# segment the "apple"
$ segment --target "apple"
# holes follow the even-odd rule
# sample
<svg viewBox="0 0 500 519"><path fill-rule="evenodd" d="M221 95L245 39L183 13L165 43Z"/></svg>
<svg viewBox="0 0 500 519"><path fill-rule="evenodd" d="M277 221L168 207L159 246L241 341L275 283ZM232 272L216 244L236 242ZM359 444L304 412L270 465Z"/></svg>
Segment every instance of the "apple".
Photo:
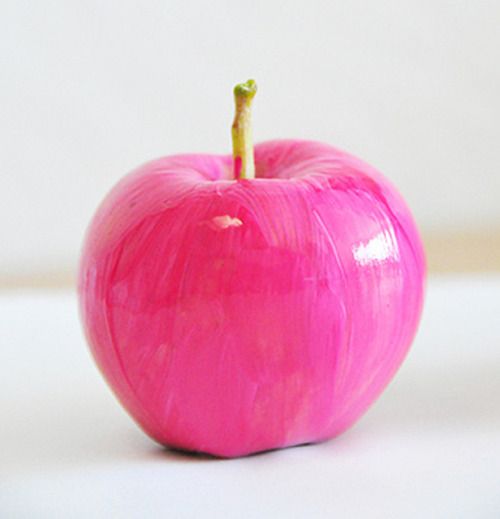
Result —
<svg viewBox="0 0 500 519"><path fill-rule="evenodd" d="M162 445L224 457L234 457L266 450L325 440L342 433L362 415L390 381L406 355L419 323L424 294L425 260L421 240L407 205L388 181L366 163L329 145L303 140L276 140L252 146L249 108L257 87L251 80L235 88L236 114L233 126L233 156L197 154L168 156L145 164L119 182L101 204L87 232L80 265L79 292L82 322L93 356L116 396L144 431Z"/></svg>

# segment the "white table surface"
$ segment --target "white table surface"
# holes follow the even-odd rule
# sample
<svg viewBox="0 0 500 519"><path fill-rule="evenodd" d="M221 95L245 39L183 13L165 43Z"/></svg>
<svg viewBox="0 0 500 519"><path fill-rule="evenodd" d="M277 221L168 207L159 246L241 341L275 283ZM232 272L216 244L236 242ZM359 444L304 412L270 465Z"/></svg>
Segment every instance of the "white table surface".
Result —
<svg viewBox="0 0 500 519"><path fill-rule="evenodd" d="M401 371L380 399L354 428L335 440L318 445L288 449L230 461L191 457L160 448L146 437L119 406L98 373L85 346L78 320L75 296L69 292L3 292L0 301L0 517L171 518L195 517L386 518L466 518L500 517L500 276L430 278L424 317L417 340Z"/></svg>

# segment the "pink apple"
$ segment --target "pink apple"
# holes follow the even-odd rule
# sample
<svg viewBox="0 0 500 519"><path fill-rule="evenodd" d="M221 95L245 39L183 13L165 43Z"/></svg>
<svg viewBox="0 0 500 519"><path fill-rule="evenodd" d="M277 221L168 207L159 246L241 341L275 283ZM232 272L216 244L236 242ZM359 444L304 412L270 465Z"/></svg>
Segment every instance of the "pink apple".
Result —
<svg viewBox="0 0 500 519"><path fill-rule="evenodd" d="M389 382L406 355L417 328L423 301L425 266L422 244L408 208L392 186L374 169L353 156L318 142L287 140L266 142L255 147L255 178L250 178L253 168L247 109L252 96L239 97L236 89L237 115L233 130L234 158L214 155L178 155L151 161L123 179L104 200L88 231L82 255L79 289L83 324L95 360L119 400L146 433L163 445L225 457L329 439L343 432L361 416Z"/></svg>

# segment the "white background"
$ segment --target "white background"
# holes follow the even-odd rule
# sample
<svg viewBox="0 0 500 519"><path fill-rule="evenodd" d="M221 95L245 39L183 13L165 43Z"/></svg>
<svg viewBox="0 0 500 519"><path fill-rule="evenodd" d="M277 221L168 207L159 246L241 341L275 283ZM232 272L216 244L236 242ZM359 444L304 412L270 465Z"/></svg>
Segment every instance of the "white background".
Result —
<svg viewBox="0 0 500 519"><path fill-rule="evenodd" d="M178 152L229 152L233 84L254 76L259 85L254 117L255 140L295 136L326 141L357 154L383 171L405 195L424 234L485 231L493 237L500 225L500 65L500 1L492 0L287 1L283 0L144 1L0 0L0 287L9 279L57 279L57 273L74 273L84 229L102 197L123 174L150 158ZM143 435L117 404L90 359L78 321L75 295L65 291L0 291L0 517L268 517L499 518L500 430L500 277L492 275L431 277L423 321L410 355L386 393L354 428L332 442L229 461L187 457L161 449Z"/></svg>
<svg viewBox="0 0 500 519"><path fill-rule="evenodd" d="M52 271L73 271L85 227L102 196L123 174L148 159L178 151L229 152L233 84L254 76L261 87L255 103L255 140L277 137L300 137L326 141L353 152L378 167L395 182L406 197L424 231L489 228L500 222L499 126L500 118L500 4L499 0L453 1L436 0L332 1L179 1L0 1L0 196L0 272L4 275L32 275Z"/></svg>
<svg viewBox="0 0 500 519"><path fill-rule="evenodd" d="M500 471L500 351L498 347L500 334L500 276L431 278L421 330L401 370L382 397L353 428L336 439L322 444L282 450L234 460L224 461L183 455L160 448L140 431L117 403L91 361L78 324L75 295L65 292L21 292L0 294L0 417L0 516L8 518L138 518L197 518L412 519L497 519L500 515L499 475Z"/></svg>

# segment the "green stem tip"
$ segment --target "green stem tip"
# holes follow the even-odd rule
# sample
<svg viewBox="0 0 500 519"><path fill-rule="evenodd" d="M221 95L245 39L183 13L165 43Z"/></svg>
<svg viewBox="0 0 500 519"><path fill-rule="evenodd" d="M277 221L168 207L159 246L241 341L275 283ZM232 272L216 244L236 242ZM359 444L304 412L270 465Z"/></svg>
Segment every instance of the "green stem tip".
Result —
<svg viewBox="0 0 500 519"><path fill-rule="evenodd" d="M251 79L246 82L239 84L234 87L235 108L235 115L232 127L233 161L234 177L237 179L247 179L255 177L255 171L251 119L251 107L252 101L257 91L257 86L254 80Z"/></svg>

